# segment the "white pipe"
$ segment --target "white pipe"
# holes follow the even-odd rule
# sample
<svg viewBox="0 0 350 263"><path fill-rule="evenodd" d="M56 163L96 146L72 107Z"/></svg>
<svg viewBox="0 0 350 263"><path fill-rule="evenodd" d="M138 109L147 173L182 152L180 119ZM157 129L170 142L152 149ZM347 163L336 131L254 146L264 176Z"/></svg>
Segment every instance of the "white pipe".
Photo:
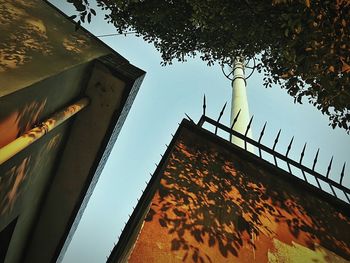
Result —
<svg viewBox="0 0 350 263"><path fill-rule="evenodd" d="M244 65L242 59L236 58L233 64L233 69L232 92L231 117L231 126L232 126L234 119L237 115L240 110L240 113L236 123L232 129L244 135L248 126L250 118L247 95L246 92L246 82L245 78ZM240 139L235 136L232 136L231 142L243 148L245 148L244 141ZM247 142L247 150L254 153L254 147ZM252 138L252 133L250 128L247 134L248 138Z"/></svg>
<svg viewBox="0 0 350 263"><path fill-rule="evenodd" d="M90 99L86 98L82 98L77 102L52 115L52 116L38 126L28 131L13 141L1 148L0 149L0 165L2 164L21 151L33 143L37 140L42 137L68 119L73 116L88 105Z"/></svg>

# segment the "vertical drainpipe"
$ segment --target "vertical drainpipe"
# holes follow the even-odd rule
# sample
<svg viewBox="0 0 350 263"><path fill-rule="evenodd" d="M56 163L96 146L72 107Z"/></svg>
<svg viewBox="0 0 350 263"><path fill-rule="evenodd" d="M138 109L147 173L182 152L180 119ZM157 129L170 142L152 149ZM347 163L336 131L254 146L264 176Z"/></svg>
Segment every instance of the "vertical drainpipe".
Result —
<svg viewBox="0 0 350 263"><path fill-rule="evenodd" d="M232 93L231 114L231 128L234 120L240 110L240 114L233 128L236 131L244 135L248 126L250 118L246 88L246 81L244 67L244 60L241 58L235 58L233 65ZM235 136L232 136L231 142L239 147L244 148L244 141L240 139ZM247 151L254 153L254 147L247 142ZM250 128L247 134L247 137L252 138L252 133Z"/></svg>

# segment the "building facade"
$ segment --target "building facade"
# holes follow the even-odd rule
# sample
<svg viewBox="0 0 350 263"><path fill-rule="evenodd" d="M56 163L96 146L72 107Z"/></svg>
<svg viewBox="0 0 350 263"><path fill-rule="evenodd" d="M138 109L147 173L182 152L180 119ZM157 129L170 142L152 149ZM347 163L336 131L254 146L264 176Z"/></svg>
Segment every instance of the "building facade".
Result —
<svg viewBox="0 0 350 263"><path fill-rule="evenodd" d="M44 1L4 0L0 4L0 116L0 262L49 262L60 260L79 221L81 216L140 86L145 73L82 28L76 31L74 23L52 6Z"/></svg>
<svg viewBox="0 0 350 263"><path fill-rule="evenodd" d="M350 211L348 203L338 199L266 161L254 154L231 143L187 120L183 120L172 141L126 226L117 244L110 255L108 262L296 262L350 262ZM265 149L255 142L258 152ZM214 121L209 121L217 127L223 127ZM285 158L292 165L296 164ZM231 131L227 126L226 131Z"/></svg>

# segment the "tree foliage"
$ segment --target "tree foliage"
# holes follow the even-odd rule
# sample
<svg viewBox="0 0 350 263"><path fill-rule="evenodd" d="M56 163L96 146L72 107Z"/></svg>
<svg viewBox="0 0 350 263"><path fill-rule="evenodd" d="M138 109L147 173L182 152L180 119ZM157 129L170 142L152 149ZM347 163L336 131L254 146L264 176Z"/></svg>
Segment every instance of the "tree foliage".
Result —
<svg viewBox="0 0 350 263"><path fill-rule="evenodd" d="M243 56L247 58L258 57L257 69L264 72L264 86L271 87L273 83L278 84L300 103L305 96L311 103L328 116L333 127L338 126L350 132L350 0L186 0L96 0L99 6L108 11L105 19L116 27L119 33L135 31L147 41L154 44L161 53L164 65L169 64L174 60L185 61L187 57L199 56L210 65L217 61L222 64L231 63L231 59L237 56ZM66 0L73 3L79 13L78 21L91 20L91 15L95 15L95 11L89 7L89 0Z"/></svg>

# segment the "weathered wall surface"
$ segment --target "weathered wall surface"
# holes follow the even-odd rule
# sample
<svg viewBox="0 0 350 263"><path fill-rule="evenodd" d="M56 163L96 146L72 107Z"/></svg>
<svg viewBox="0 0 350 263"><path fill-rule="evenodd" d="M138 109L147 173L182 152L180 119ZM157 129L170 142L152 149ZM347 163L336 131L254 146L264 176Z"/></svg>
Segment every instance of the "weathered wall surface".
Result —
<svg viewBox="0 0 350 263"><path fill-rule="evenodd" d="M81 30L75 31L73 24L42 0L1 0L0 6L0 97L8 94L77 65L93 60L93 59L110 53L110 50Z"/></svg>
<svg viewBox="0 0 350 263"><path fill-rule="evenodd" d="M35 214L37 208L40 204L40 200L43 190L51 177L47 175L53 174L55 167L55 162L59 151L62 147L68 124L67 122L48 134L12 158L10 162L5 162L0 168L0 229L2 229L13 219L21 215L16 225L21 225L22 221L30 225L32 218L31 214Z"/></svg>
<svg viewBox="0 0 350 263"><path fill-rule="evenodd" d="M185 130L180 136L168 159L157 190L134 247L129 258L129 262L347 262L350 258L350 218L315 193L282 178L283 175L256 162L251 162L200 136Z"/></svg>
<svg viewBox="0 0 350 263"><path fill-rule="evenodd" d="M29 244L27 248L25 262L39 262L45 259L52 259L57 247L57 241L66 233L68 224L76 205L81 199L81 194L91 175L90 171L94 169L95 159L99 151L104 150L103 145L106 132L116 111L122 104L122 97L125 90L125 83L111 74L108 68L102 64L96 63L87 87L86 96L91 98L90 104L75 118L74 123L70 130L69 136L57 167L51 184L48 189L48 193L43 203L41 211L41 215L36 222L37 226ZM45 240L45 250L42 249L43 240Z"/></svg>
<svg viewBox="0 0 350 263"><path fill-rule="evenodd" d="M31 136L28 131L40 124L54 113L84 97L89 97L89 104L84 110L0 165L0 232L12 222L16 222L12 236L7 235L8 247L5 262L47 262L56 261L63 246L63 253L67 246L96 183L138 90L145 72L129 64L127 60L81 29L75 31L73 23L42 0L0 0L0 98L0 148L10 143L20 136Z"/></svg>
<svg viewBox="0 0 350 263"><path fill-rule="evenodd" d="M57 111L75 101L87 84L92 65L87 65L83 64L61 73L36 83L30 86L8 95L0 98L0 147L3 147L41 122Z"/></svg>
<svg viewBox="0 0 350 263"><path fill-rule="evenodd" d="M54 113L76 100L80 93L82 88L87 84L90 65L79 65L69 70L48 78L16 92L0 98L0 148L11 142L48 118ZM51 132L35 143L0 166L0 231L4 228L8 222L18 215L20 210L31 209L35 211L38 202L30 202L24 207L22 204L24 194L28 188L33 188L35 193L40 196L47 184L40 184L40 187L35 183L37 178L45 174L45 179L41 179L47 181L55 174L53 168L55 160L57 163L57 149L67 131L70 126L71 122L66 123L68 124L60 126L55 132ZM50 144L45 147L45 142ZM18 220L19 226L22 220ZM47 141L52 139L51 144ZM46 163L52 163L47 166Z"/></svg>

